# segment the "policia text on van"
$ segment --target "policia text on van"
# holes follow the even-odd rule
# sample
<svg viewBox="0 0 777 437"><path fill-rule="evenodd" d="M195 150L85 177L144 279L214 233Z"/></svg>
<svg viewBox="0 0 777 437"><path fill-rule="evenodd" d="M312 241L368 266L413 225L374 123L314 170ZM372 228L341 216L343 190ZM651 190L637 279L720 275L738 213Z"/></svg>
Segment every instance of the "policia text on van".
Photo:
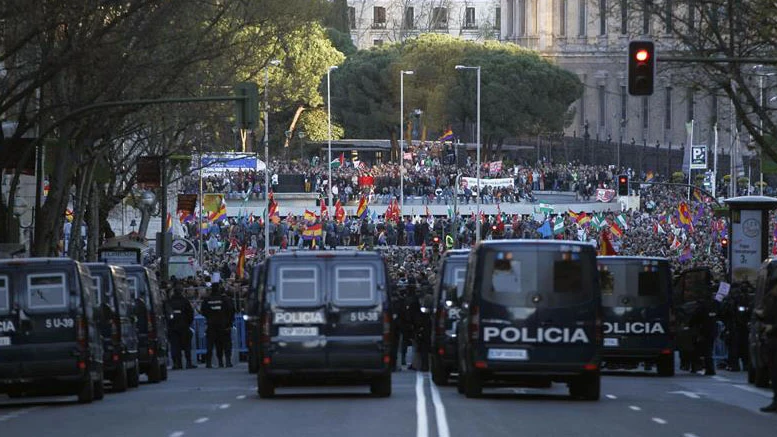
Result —
<svg viewBox="0 0 777 437"><path fill-rule="evenodd" d="M480 396L484 385L547 387L554 382L567 383L573 396L596 401L600 395L599 351L601 344L601 328L599 287L594 247L585 243L521 240L497 240L482 243L473 250L469 257L461 311L462 318L458 326L459 366L460 373L458 390L470 397Z"/></svg>
<svg viewBox="0 0 777 437"><path fill-rule="evenodd" d="M276 254L255 268L252 280L256 301L250 304L251 318L258 323L251 329L253 361L258 365L258 392L261 397L273 396L277 385L307 385L335 383L346 384L369 384L372 393L378 396L389 396L391 392L391 371L390 364L391 324L390 303L388 297L388 274L384 260L375 252L338 251L334 252L296 252Z"/></svg>

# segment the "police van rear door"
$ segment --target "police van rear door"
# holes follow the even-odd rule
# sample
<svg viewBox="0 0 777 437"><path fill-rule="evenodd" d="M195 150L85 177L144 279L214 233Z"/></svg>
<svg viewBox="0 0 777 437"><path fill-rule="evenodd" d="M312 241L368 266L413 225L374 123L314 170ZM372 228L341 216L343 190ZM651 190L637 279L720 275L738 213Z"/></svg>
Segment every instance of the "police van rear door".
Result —
<svg viewBox="0 0 777 437"><path fill-rule="evenodd" d="M303 263L296 259L284 259L271 264L268 281L269 291L270 313L264 315L269 322L263 329L268 330L271 338L270 350L265 354L272 360L272 366L288 369L323 369L326 365L326 354L325 350L326 340L324 331L326 319L324 294L325 266L321 260Z"/></svg>
<svg viewBox="0 0 777 437"><path fill-rule="evenodd" d="M576 245L544 245L522 245L503 250L495 248L484 253L480 317L483 350L478 351L492 363L529 363L533 364L560 363L587 363L597 358L596 319L599 304L594 292L596 287L596 272L595 255L591 247Z"/></svg>
<svg viewBox="0 0 777 437"><path fill-rule="evenodd" d="M670 334L673 328L670 323L671 291L671 275L668 262L663 260L617 258L609 259L601 257L599 263L604 328L603 351L605 355L608 350L629 349L657 350L669 347L671 340Z"/></svg>
<svg viewBox="0 0 777 437"><path fill-rule="evenodd" d="M383 339L384 317L384 308L386 289L386 280L381 262L377 259L352 258L347 260L333 258L327 261L329 298L328 307L328 318L326 327L328 367L335 369L380 369L383 365L384 348Z"/></svg>
<svg viewBox="0 0 777 437"><path fill-rule="evenodd" d="M43 266L32 263L21 268L15 280L19 280L17 297L18 309L16 316L17 328L16 340L21 347L22 376L58 375L78 373L77 356L73 355L74 349L78 346L83 353L88 346L88 322L80 308L82 304L93 305L94 301L82 303L79 294L79 278L74 274L72 265L52 266ZM88 292L84 296L92 298Z"/></svg>
<svg viewBox="0 0 777 437"><path fill-rule="evenodd" d="M23 336L20 330L18 312L14 310L20 303L21 295L18 284L19 279L15 275L12 268L0 268L0 379L19 377L21 370L21 358L22 354L21 347Z"/></svg>
<svg viewBox="0 0 777 437"><path fill-rule="evenodd" d="M444 312L437 312L439 318L444 316L444 320L436 320L435 322L439 328L443 328L447 336L452 336L456 331L456 324L460 318L460 308L459 303L463 293L464 282L466 278L467 264L467 257L461 257L451 258L445 261L442 277L441 296L440 301L436 304L440 305Z"/></svg>

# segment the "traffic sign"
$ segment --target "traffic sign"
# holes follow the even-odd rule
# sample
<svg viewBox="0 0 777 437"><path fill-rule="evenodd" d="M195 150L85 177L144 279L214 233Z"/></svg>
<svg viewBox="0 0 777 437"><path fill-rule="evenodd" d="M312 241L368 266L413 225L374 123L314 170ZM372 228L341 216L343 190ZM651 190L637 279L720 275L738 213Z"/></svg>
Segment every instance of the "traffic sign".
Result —
<svg viewBox="0 0 777 437"><path fill-rule="evenodd" d="M707 169L707 145L691 145L691 152L690 169Z"/></svg>

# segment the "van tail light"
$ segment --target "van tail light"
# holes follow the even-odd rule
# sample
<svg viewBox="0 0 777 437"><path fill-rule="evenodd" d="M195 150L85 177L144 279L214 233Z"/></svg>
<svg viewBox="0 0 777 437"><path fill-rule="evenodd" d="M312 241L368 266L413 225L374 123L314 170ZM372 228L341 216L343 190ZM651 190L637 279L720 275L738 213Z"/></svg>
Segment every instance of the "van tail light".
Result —
<svg viewBox="0 0 777 437"><path fill-rule="evenodd" d="M598 364L594 363L587 363L589 364L585 364L583 367L585 371L597 371L599 368Z"/></svg>
<svg viewBox="0 0 777 437"><path fill-rule="evenodd" d="M469 337L471 341L479 341L479 308L475 305L471 305L468 319L469 321L468 325Z"/></svg>
<svg viewBox="0 0 777 437"><path fill-rule="evenodd" d="M156 327L154 322L155 318L155 314L152 312L147 312L148 335L148 339L151 340L156 340L157 338Z"/></svg>
<svg viewBox="0 0 777 437"><path fill-rule="evenodd" d="M391 335L391 331L392 319L391 314L387 311L383 311L383 328L382 332L383 336L383 341L385 345L389 345L392 340Z"/></svg>
<svg viewBox="0 0 777 437"><path fill-rule="evenodd" d="M673 350L671 349L665 348L667 349L662 349L660 353L662 355L671 355L673 354Z"/></svg>
<svg viewBox="0 0 777 437"><path fill-rule="evenodd" d="M112 341L116 344L120 342L120 320L118 316L114 316L111 321L111 335Z"/></svg>
<svg viewBox="0 0 777 437"><path fill-rule="evenodd" d="M446 308L441 308L437 313L437 320L436 327L435 331L436 335L441 336L445 334L445 322L448 316L448 312Z"/></svg>
<svg viewBox="0 0 777 437"><path fill-rule="evenodd" d="M270 343L270 334L272 314L271 312L267 312L262 316L260 342L263 343Z"/></svg>

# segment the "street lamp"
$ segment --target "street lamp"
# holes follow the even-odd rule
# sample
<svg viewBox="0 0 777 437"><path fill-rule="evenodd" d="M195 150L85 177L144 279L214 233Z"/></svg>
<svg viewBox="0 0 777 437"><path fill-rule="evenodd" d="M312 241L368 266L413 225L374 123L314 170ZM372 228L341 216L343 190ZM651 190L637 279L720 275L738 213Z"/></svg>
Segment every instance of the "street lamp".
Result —
<svg viewBox="0 0 777 437"><path fill-rule="evenodd" d="M400 206L401 216L403 216L404 206L404 192L403 188L404 170L404 150L403 146L404 142L404 75L413 75L415 71L409 70L401 70L400 75L400 94L401 98L400 107L400 126L399 130L400 142L400 154L399 158L400 162Z"/></svg>
<svg viewBox="0 0 777 437"><path fill-rule="evenodd" d="M764 67L763 65L755 65L753 68L754 72L756 70L761 74L758 74L759 78L759 106L765 107L766 105L764 99L764 77L768 77L775 76L777 73L773 72L765 73L765 75L762 71ZM759 155L760 181L759 185L760 191L760 195L763 196L763 173L762 169L763 161L762 156ZM763 135L763 117L759 117L760 134ZM772 98L768 101L771 102Z"/></svg>
<svg viewBox="0 0 777 437"><path fill-rule="evenodd" d="M264 138L265 166L265 197L266 209L264 227L264 254L265 258L269 256L269 223L270 219L269 214L270 209L269 186L269 99L268 95L269 79L269 66L279 66L281 61L273 58L264 69L265 73L264 95L265 101L265 115Z"/></svg>
<svg viewBox="0 0 777 437"><path fill-rule="evenodd" d="M327 101L328 123L328 195L328 206L331 210L333 206L332 191L332 157L331 144L332 138L331 115L331 83L330 81L331 71L337 69L339 66L329 66L327 72Z"/></svg>
<svg viewBox="0 0 777 437"><path fill-rule="evenodd" d="M481 66L472 66L456 65L455 70L473 69L477 71L477 117L476 140L477 168L477 192L478 190L477 203L476 230L476 242L480 242L481 236L481 224L480 220L481 206L481 198L482 196L480 178L481 165L480 156L481 149L480 140L481 136L480 133L481 127L480 116L481 112L480 108L481 84Z"/></svg>

